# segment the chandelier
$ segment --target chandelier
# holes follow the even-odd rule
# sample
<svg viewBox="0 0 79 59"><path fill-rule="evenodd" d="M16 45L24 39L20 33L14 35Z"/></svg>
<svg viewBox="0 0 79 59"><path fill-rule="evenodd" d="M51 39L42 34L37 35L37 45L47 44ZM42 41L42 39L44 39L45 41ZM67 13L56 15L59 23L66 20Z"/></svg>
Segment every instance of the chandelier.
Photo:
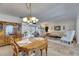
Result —
<svg viewBox="0 0 79 59"><path fill-rule="evenodd" d="M31 3L27 4L29 5L26 4L26 6L29 12L29 16L28 17L24 17L23 20L23 22L30 24L35 24L39 21L38 20L36 17L32 17L31 7Z"/></svg>

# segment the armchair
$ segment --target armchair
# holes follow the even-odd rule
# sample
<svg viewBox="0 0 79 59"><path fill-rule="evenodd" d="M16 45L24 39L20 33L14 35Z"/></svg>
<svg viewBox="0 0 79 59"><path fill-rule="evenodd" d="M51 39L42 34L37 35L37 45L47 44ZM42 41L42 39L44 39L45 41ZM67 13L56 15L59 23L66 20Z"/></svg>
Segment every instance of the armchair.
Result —
<svg viewBox="0 0 79 59"><path fill-rule="evenodd" d="M62 37L61 40L66 42L70 44L72 42L75 35L75 31L74 30L72 31L67 31L65 36Z"/></svg>

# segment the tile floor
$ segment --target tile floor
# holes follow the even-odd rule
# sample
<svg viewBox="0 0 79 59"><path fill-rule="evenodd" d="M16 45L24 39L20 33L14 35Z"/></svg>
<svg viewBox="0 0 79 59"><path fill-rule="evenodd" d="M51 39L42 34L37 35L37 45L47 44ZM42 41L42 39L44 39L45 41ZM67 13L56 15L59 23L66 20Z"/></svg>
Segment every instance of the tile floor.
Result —
<svg viewBox="0 0 79 59"><path fill-rule="evenodd" d="M70 45L66 43L62 42L59 40L55 40L55 38L48 39L49 42L48 43L48 56L79 56L79 45L70 44ZM0 56L12 56L12 49L10 45L6 46L0 47ZM39 52L35 55L40 56ZM45 56L45 53L43 51L43 56Z"/></svg>

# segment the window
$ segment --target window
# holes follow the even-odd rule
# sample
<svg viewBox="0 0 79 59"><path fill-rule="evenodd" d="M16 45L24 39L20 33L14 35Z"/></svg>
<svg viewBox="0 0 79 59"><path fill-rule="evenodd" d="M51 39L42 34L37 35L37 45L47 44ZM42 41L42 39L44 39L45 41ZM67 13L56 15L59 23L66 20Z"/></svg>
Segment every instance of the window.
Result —
<svg viewBox="0 0 79 59"><path fill-rule="evenodd" d="M6 28L6 35L13 34L13 26L11 25L7 25Z"/></svg>

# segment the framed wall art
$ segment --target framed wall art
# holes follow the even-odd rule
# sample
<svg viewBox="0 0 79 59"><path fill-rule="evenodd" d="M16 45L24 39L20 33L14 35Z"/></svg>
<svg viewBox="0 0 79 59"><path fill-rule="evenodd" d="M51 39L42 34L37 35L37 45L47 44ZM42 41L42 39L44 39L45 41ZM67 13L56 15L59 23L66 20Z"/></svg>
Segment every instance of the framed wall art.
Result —
<svg viewBox="0 0 79 59"><path fill-rule="evenodd" d="M54 30L56 31L60 31L61 30L61 26L57 25L59 26L54 26Z"/></svg>

